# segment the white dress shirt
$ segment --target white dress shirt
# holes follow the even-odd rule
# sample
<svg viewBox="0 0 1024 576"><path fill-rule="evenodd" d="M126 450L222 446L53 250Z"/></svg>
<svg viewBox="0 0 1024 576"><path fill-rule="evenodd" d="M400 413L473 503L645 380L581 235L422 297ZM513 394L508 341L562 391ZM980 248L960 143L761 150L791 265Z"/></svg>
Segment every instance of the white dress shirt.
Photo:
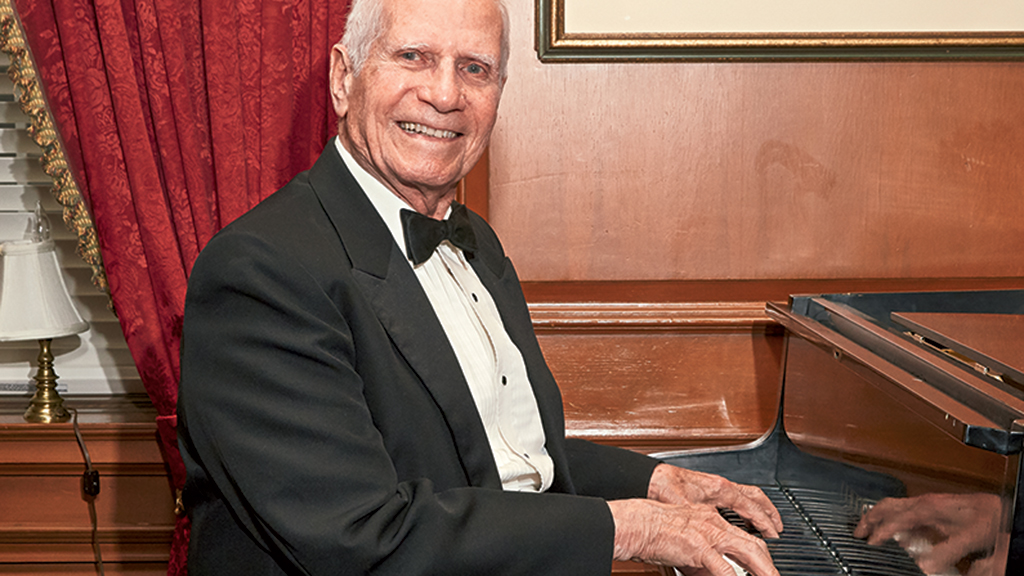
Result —
<svg viewBox="0 0 1024 576"><path fill-rule="evenodd" d="M554 478L554 465L545 448L545 437L538 408L521 354L508 335L493 300L466 259L462 250L444 240L428 260L413 268L455 352L484 426L504 490L543 491L549 488ZM412 209L409 205L361 167L336 138L335 144L346 165L383 219L401 250L405 252L404 234L400 217L400 209Z"/></svg>

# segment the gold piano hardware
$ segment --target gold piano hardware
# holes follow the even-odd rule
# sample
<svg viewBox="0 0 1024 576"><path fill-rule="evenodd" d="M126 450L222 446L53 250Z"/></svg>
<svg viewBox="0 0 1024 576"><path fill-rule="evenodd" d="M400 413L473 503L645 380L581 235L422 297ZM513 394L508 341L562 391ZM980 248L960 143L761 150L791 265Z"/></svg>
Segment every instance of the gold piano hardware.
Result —
<svg viewBox="0 0 1024 576"><path fill-rule="evenodd" d="M915 332L906 332L904 333L922 345L967 366L972 369L978 372L1001 382L1011 384L1015 384L1007 375L993 370L987 366L978 362L973 359Z"/></svg>

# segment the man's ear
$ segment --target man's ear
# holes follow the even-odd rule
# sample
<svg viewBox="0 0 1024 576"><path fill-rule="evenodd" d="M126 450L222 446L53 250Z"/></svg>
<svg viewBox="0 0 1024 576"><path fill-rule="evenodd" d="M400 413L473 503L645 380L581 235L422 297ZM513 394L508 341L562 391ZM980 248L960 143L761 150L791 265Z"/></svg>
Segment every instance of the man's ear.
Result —
<svg viewBox="0 0 1024 576"><path fill-rule="evenodd" d="M350 91L353 77L351 63L346 47L339 42L332 47L330 57L329 85L333 107L338 119L345 117L348 109Z"/></svg>

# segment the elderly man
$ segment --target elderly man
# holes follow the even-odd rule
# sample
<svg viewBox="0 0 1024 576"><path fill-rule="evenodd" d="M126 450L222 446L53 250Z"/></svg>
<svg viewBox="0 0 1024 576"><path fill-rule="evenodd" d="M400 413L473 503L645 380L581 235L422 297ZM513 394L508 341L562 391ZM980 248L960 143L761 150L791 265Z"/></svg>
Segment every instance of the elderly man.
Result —
<svg viewBox="0 0 1024 576"><path fill-rule="evenodd" d="M457 184L486 148L504 84L508 25L504 7L495 0L356 0L343 38L331 54L331 96L339 119L337 140L328 144L318 163L216 236L195 263L186 305L179 415L181 447L189 475L184 497L193 523L189 561L191 574L458 574L609 574L612 558L640 560L732 576L726 555L760 576L776 574L763 541L725 522L715 508L733 508L769 538L782 529L778 513L760 490L662 464L639 454L565 438L560 395L541 355L515 272L488 224L453 201Z"/></svg>

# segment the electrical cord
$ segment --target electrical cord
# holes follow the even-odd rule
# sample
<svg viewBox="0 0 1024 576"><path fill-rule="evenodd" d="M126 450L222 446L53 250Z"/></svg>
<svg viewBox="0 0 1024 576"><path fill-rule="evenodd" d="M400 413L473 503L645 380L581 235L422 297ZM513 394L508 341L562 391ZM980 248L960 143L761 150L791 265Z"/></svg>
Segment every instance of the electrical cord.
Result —
<svg viewBox="0 0 1024 576"><path fill-rule="evenodd" d="M95 504L95 499L100 490L100 477L98 471L93 468L88 450L78 424L78 411L72 407L67 409L72 415L72 422L74 433L84 460L86 468L81 480L83 499L87 502L91 523L91 541L97 572L100 576L105 576L101 550L98 539L98 522Z"/></svg>

